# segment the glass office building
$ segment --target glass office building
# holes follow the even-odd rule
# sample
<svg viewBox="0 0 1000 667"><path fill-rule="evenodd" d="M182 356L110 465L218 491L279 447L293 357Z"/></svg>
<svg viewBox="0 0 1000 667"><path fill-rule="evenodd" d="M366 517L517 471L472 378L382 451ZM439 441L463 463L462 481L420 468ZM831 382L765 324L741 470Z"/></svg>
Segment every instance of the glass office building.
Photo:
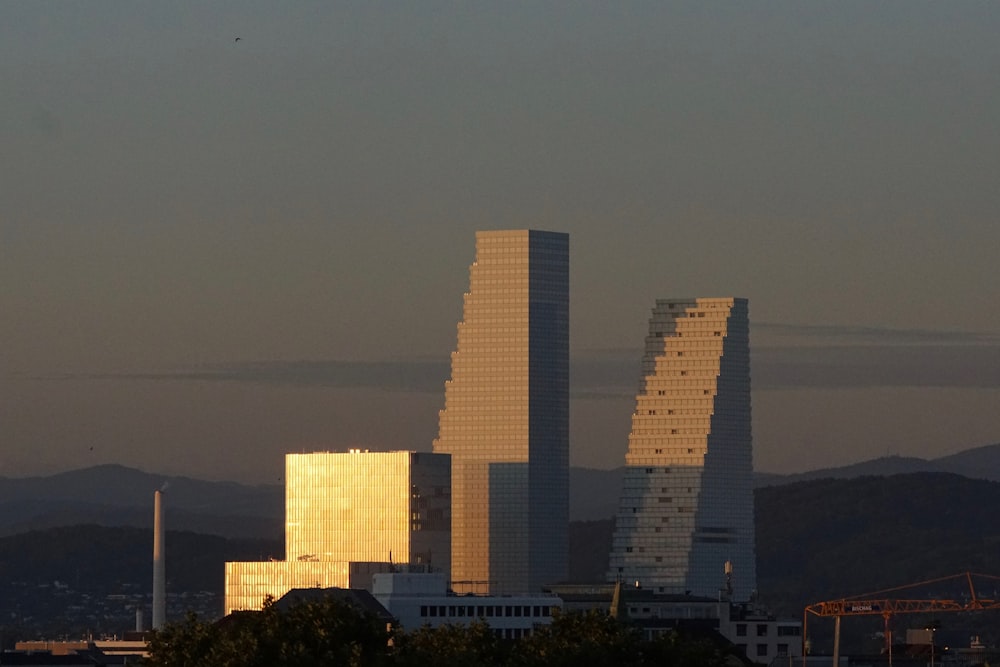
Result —
<svg viewBox="0 0 1000 667"><path fill-rule="evenodd" d="M633 415L620 504L616 517L608 578L662 593L717 597L722 590L733 600L748 601L756 585L752 475L749 328L747 300L738 298L658 299L651 315L642 364L642 374Z"/></svg>
<svg viewBox="0 0 1000 667"><path fill-rule="evenodd" d="M225 612L240 609L259 609L265 595L280 596L295 587L367 587L373 571L388 571L395 565L420 565L447 574L450 569L450 457L441 454L352 450L346 453L286 454L286 561L226 563Z"/></svg>
<svg viewBox="0 0 1000 667"><path fill-rule="evenodd" d="M463 317L457 328L457 346L451 357L451 377L445 388L445 405L439 416L439 434L432 449L452 455L452 588L457 592L504 594L538 592L542 585L565 579L567 571L568 529L569 361L569 247L568 234L528 230L478 232L468 291L464 294Z"/></svg>

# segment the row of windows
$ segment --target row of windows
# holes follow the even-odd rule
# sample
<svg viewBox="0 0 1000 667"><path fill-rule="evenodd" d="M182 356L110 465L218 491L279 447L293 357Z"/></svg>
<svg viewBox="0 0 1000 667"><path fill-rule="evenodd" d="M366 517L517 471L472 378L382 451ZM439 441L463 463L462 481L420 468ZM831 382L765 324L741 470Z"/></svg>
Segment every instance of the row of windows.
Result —
<svg viewBox="0 0 1000 667"><path fill-rule="evenodd" d="M756 657L766 657L768 654L768 648L767 644L757 644L755 649L756 651ZM788 656L788 644L777 644L777 656ZM747 644L737 644L737 648L741 650L744 654L749 655L747 652Z"/></svg>
<svg viewBox="0 0 1000 667"><path fill-rule="evenodd" d="M667 337L675 338L683 337L686 332L688 337L696 337L699 335L703 335L707 337L707 332L712 331L712 337L722 337L724 333L720 330L713 330L709 328L704 329L704 330L686 327L682 332L681 330L670 332L655 332L654 337L662 338Z"/></svg>
<svg viewBox="0 0 1000 667"><path fill-rule="evenodd" d="M505 617L529 617L538 618L551 616L551 607L547 605L420 605L420 617L480 618Z"/></svg>

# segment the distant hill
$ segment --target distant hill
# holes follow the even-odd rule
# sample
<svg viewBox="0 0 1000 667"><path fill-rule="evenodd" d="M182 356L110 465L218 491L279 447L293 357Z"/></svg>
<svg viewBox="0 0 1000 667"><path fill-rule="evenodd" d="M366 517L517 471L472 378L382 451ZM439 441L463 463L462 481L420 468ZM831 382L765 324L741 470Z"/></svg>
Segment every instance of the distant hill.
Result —
<svg viewBox="0 0 1000 667"><path fill-rule="evenodd" d="M86 523L107 526L152 527L152 495L155 490L166 487L169 528L236 538L269 538L282 535L284 514L284 490L281 484L247 485L230 482L214 482L159 475L117 465L105 465L44 477L0 478L0 537L34 529ZM845 466L788 475L755 472L755 487L778 486L819 479L847 479L927 472L953 473L974 479L1000 481L1000 444L994 444L935 459L891 456ZM574 521L597 521L613 517L616 511L625 467L610 470L570 468L570 518Z"/></svg>
<svg viewBox="0 0 1000 667"><path fill-rule="evenodd" d="M866 476L855 479L824 479L756 489L757 583L761 603L783 617L801 618L805 604L861 594L966 572L1000 575L1000 483L945 473L914 473L882 477ZM49 584L58 580L97 599L124 589L150 591L151 530L122 527L75 526L41 530L0 538L0 629L11 612L4 600L28 588L37 597L61 594ZM205 591L221 596L224 560L264 560L284 557L282 540L236 540L184 532L170 532L167 539L170 592ZM613 520L573 522L570 527L570 579L579 583L605 580ZM966 630L1000 643L998 614L946 614L938 619L945 628ZM959 586L934 582L916 596L959 599L965 595ZM1000 580L996 576L978 595L995 599ZM818 636L830 629L823 619L816 622ZM880 630L881 618L869 619L872 633ZM901 625L925 622L933 619L899 619ZM862 627L864 619L852 619L850 627Z"/></svg>
<svg viewBox="0 0 1000 667"><path fill-rule="evenodd" d="M866 476L882 476L923 472L937 472L957 474L974 479L1000 481L1000 444L992 444L933 459L926 459L911 457L889 456L840 467L820 469L803 473L784 475L765 473L755 473L755 487L772 486L827 478L848 479Z"/></svg>
<svg viewBox="0 0 1000 667"><path fill-rule="evenodd" d="M210 482L183 477L159 475L117 465L103 465L44 477L14 478L0 477L0 537L34 529L81 524L116 526L152 527L153 492L163 488L167 494L168 528L214 534L227 537L275 537L281 535L284 515L284 488L280 485L251 486L230 482Z"/></svg>
<svg viewBox="0 0 1000 667"><path fill-rule="evenodd" d="M885 476L925 472L953 473L973 479L1000 481L1000 443L963 451L956 454L930 460L913 457L888 456L840 467L822 469L796 474L779 474L760 472L754 473L754 484L756 488L783 485L819 479L851 479L868 476ZM611 470L599 470L579 468L572 468L570 472L570 496L571 519L575 521L593 521L613 517L616 511L625 467Z"/></svg>

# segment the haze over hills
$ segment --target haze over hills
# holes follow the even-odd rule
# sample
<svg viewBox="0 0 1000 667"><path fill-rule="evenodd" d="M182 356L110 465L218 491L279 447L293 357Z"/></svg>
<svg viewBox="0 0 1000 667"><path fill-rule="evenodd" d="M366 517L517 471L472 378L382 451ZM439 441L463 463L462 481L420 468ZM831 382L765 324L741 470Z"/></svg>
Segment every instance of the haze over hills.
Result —
<svg viewBox="0 0 1000 667"><path fill-rule="evenodd" d="M758 600L781 617L800 618L805 604L922 582L929 583L906 596L963 599L962 587L940 579L964 572L1000 575L1000 519L1000 482L970 479L956 474L934 472L815 480L755 489ZM4 628L14 617L39 624L31 634L53 634L53 618L62 623L58 632L73 634L95 629L94 620L85 617L97 605L108 614L105 627L115 633L128 626L136 604L149 604L152 529L79 525L0 537L0 635L11 636ZM238 540L171 530L168 534L168 591L181 619L186 605L199 604L213 618L220 614L224 560L265 560L282 555L282 539ZM570 523L570 576L579 583L605 580L613 519ZM996 613L948 614L933 618L898 618L896 630L936 620L965 637L980 635L989 646L1000 643ZM865 617L845 623L844 650L858 650L858 641L881 630L881 617ZM978 595L995 599L1000 576L977 576ZM827 648L831 624L817 621L809 626L814 645ZM70 607L82 610L73 625L63 612ZM867 650L878 651L877 640Z"/></svg>
<svg viewBox="0 0 1000 667"><path fill-rule="evenodd" d="M271 538L281 535L284 516L284 488L279 484L253 486L230 482L215 482L159 475L117 465L104 465L43 477L17 478L0 477L0 537L42 528L83 524L118 526L152 527L152 495L155 490L165 488L168 494L169 528L230 537ZM758 488L826 478L841 479L925 472L951 473L974 479L1000 481L1000 444L993 444L934 459L888 456L846 466L789 475L755 473L755 484ZM589 521L611 518L615 515L624 467L608 470L572 468L570 472L570 514L573 521Z"/></svg>
<svg viewBox="0 0 1000 667"><path fill-rule="evenodd" d="M164 489L169 497L168 528L231 537L273 537L281 534L284 515L284 488L279 485L250 486L231 482L216 482L160 475L118 465L103 465L44 477L14 478L0 477L0 536L45 528L83 524L152 528L153 491Z"/></svg>

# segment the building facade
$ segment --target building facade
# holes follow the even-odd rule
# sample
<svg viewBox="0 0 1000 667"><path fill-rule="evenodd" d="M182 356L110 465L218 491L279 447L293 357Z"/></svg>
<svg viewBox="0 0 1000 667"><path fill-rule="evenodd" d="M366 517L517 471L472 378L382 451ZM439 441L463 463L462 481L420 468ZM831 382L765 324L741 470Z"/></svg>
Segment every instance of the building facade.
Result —
<svg viewBox="0 0 1000 667"><path fill-rule="evenodd" d="M439 434L432 449L452 455L452 587L456 592L489 593L529 593L566 576L568 543L569 359L569 271L568 234L518 229L476 233L476 258L470 268L469 290L464 294L463 317L457 328L457 346L451 357L451 377L445 388L445 406L439 415Z"/></svg>
<svg viewBox="0 0 1000 667"><path fill-rule="evenodd" d="M488 624L498 638L519 639L529 636L538 626L551 624L554 611L562 608L562 600L551 594L489 596L457 595L448 592L446 578L439 574L380 573L373 576L373 595L397 620L404 630L412 631L424 626L435 627L446 625L467 625L480 620Z"/></svg>
<svg viewBox="0 0 1000 667"><path fill-rule="evenodd" d="M718 597L721 590L731 600L749 601L756 586L752 475L749 327L747 300L738 298L658 299L651 315L642 364L642 375L633 414L621 498L616 517L608 577L660 593Z"/></svg>
<svg viewBox="0 0 1000 667"><path fill-rule="evenodd" d="M450 459L447 455L409 452L371 452L355 450L345 453L286 454L286 561L225 563L225 612L260 608L266 594L277 598L294 588L370 587L372 573L412 565L448 573L450 566Z"/></svg>

